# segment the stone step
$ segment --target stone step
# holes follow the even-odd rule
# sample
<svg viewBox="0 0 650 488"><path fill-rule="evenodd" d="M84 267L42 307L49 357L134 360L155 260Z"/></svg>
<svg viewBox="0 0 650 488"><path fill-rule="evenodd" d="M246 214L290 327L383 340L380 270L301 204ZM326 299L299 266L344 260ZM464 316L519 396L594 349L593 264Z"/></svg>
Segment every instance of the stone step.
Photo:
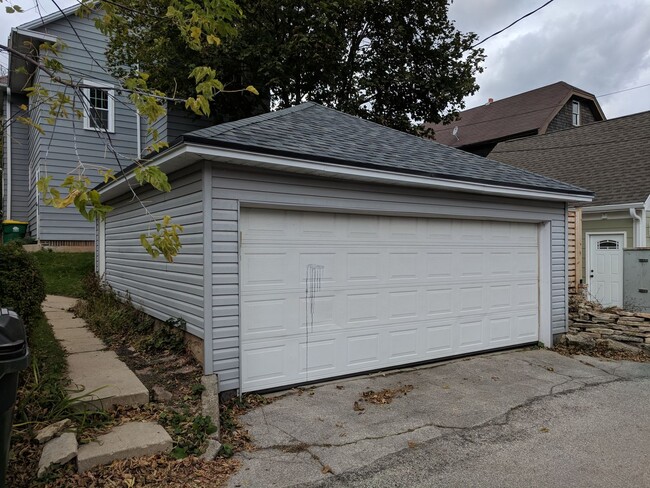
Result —
<svg viewBox="0 0 650 488"><path fill-rule="evenodd" d="M117 356L115 352L108 350L74 354L68 355L68 374L72 387L68 394L84 405L104 409L109 409L118 405L141 405L149 402L149 391L138 378Z"/></svg>
<svg viewBox="0 0 650 488"><path fill-rule="evenodd" d="M78 299L69 297L50 295L48 295L42 305L44 311L67 310L74 306L77 303Z"/></svg>
<svg viewBox="0 0 650 488"><path fill-rule="evenodd" d="M78 471L81 473L95 466L110 463L117 460L140 456L151 455L171 450L173 443L171 437L159 424L150 422L131 422L116 427L108 433L99 437L94 441L79 447L77 457Z"/></svg>
<svg viewBox="0 0 650 488"><path fill-rule="evenodd" d="M73 298L48 296L44 305L45 314L53 329L55 337L59 340L67 353L68 373L71 385L68 391L70 397L77 399L80 406L108 409L118 405L141 405L149 402L149 391L138 378L118 357L114 352L106 349L106 345L87 328L85 321L66 311L77 302Z"/></svg>

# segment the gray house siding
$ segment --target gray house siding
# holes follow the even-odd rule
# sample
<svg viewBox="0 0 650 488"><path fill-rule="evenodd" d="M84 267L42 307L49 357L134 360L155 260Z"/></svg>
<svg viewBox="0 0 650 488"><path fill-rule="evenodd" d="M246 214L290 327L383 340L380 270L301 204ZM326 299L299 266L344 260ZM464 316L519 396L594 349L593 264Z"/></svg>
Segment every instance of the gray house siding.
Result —
<svg viewBox="0 0 650 488"><path fill-rule="evenodd" d="M155 226L137 201L133 201L130 194L106 203L116 208L106 218L106 267L105 280L122 296L129 295L135 304L153 317L163 320L173 317L183 318L187 323L187 331L203 339L204 310L203 213L202 180L202 163L169 175L173 190L168 193L162 193L149 187L138 188L139 197L145 201L148 211L158 219L169 214L175 223L181 224L184 229L181 237L182 249L172 264L161 257L155 260L148 255L141 245L139 237Z"/></svg>
<svg viewBox="0 0 650 488"><path fill-rule="evenodd" d="M30 175L29 200L28 204L29 208L28 220L30 224L29 228L31 237L38 238L38 210L39 195L37 190L36 183L39 178L37 163L40 157L41 143L41 133L35 128L30 126L29 133L29 161ZM36 120L39 118L38 113L40 106L36 111L32 113L32 117Z"/></svg>
<svg viewBox="0 0 650 488"><path fill-rule="evenodd" d="M214 125L214 122L202 117L200 117L191 112L173 106L169 108L167 116L167 139L170 144L176 139L182 135L189 132Z"/></svg>
<svg viewBox="0 0 650 488"><path fill-rule="evenodd" d="M275 206L281 208L292 208L354 212L370 212L414 216L451 217L539 222L551 222L551 317L553 334L566 331L566 208L563 202L556 203L491 197L468 194L374 185L295 176L269 172L260 172L216 165L212 169L212 341L213 371L219 374L221 390L239 389L239 209L243 206Z"/></svg>
<svg viewBox="0 0 650 488"><path fill-rule="evenodd" d="M22 123L17 122L12 124L11 129L11 147L12 161L11 174L4 178L3 197L3 206L5 218L7 217L7 202L8 198L7 187L7 177L11 177L12 182L11 187L11 219L23 221L28 221L29 215L29 193L28 189L29 175L29 126ZM20 109L20 105L28 103L26 97L13 95L11 102L11 116L22 115L27 115ZM3 156L3 168L7 168L6 161L6 149Z"/></svg>
<svg viewBox="0 0 650 488"><path fill-rule="evenodd" d="M108 141L106 136L96 131L83 129L83 120L75 118L58 118L55 125L50 125L45 120L47 113L41 113L38 121L45 133L40 139L43 146L35 152L35 166L40 169L40 176L51 175L54 183L60 183L77 166L77 162L95 166L86 169L85 174L90 178L93 185L100 182L101 178L95 169L97 165L119 171L120 167L111 151L107 147ZM107 40L95 27L92 18L82 18L72 15L32 29L55 36L69 46L60 53L59 60L81 79L115 84L115 80L99 66L106 66L105 51ZM41 205L39 209L39 239L52 241L61 240L94 241L94 224L85 220L72 208L61 210ZM135 109L125 95L116 91L114 105L115 132L110 134L110 143L121 156L121 165L128 166L137 153L136 124ZM52 84L42 72L37 75L37 82L51 91L65 90L59 85ZM91 57L83 48L70 24L72 24L97 63ZM75 97L76 108L82 109L82 98ZM72 90L68 89L67 94L73 96Z"/></svg>

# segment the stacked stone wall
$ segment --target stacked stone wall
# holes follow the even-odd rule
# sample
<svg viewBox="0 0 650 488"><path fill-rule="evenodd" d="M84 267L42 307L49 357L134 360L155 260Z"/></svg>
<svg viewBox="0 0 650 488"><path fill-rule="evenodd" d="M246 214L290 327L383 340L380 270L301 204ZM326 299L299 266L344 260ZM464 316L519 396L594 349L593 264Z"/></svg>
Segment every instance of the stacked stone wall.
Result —
<svg viewBox="0 0 650 488"><path fill-rule="evenodd" d="M586 301L577 296L573 298L570 304L570 310L569 331L560 341L566 345L587 348L605 348L617 351L644 353L650 356L650 313L638 313L615 308L604 309L597 304Z"/></svg>

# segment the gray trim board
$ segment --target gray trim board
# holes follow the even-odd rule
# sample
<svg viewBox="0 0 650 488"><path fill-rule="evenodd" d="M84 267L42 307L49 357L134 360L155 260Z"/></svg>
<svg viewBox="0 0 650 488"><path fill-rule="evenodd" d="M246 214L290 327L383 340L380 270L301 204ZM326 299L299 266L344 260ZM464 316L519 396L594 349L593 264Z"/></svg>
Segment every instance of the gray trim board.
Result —
<svg viewBox="0 0 650 488"><path fill-rule="evenodd" d="M210 273L213 248L212 235L212 174L212 165L205 160L202 164L202 193L203 215L203 292L204 302L203 306L204 340L204 374L210 374L214 373L213 352L212 344L213 340L212 314L213 302L213 275L211 271Z"/></svg>

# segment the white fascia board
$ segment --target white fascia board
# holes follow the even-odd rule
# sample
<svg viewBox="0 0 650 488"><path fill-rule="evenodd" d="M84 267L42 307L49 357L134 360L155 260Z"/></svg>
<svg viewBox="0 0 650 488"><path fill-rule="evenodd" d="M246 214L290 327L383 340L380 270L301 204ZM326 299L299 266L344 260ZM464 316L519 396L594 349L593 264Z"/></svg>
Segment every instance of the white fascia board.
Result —
<svg viewBox="0 0 650 488"><path fill-rule="evenodd" d="M58 38L54 36L41 32L27 29L19 27L12 28L12 32L20 36L37 39L47 42L53 42L53 43L57 42Z"/></svg>
<svg viewBox="0 0 650 488"><path fill-rule="evenodd" d="M599 213L630 210L628 209L633 208L637 208L644 207L644 202L639 202L635 203L628 203L607 205L593 206L588 206L582 207L583 213Z"/></svg>
<svg viewBox="0 0 650 488"><path fill-rule="evenodd" d="M575 201L590 202L594 197L531 189L515 188L506 186L406 174L387 170L379 170L276 156L247 151L195 144L184 143L180 146L152 159L149 165L164 167L183 154L192 154L199 158L217 159L225 162L288 172L317 175L383 184L388 184L411 187L422 187L453 191L459 191L508 197L558 201ZM105 195L112 193L117 181L100 190L100 194ZM124 178L119 179L124 183Z"/></svg>

